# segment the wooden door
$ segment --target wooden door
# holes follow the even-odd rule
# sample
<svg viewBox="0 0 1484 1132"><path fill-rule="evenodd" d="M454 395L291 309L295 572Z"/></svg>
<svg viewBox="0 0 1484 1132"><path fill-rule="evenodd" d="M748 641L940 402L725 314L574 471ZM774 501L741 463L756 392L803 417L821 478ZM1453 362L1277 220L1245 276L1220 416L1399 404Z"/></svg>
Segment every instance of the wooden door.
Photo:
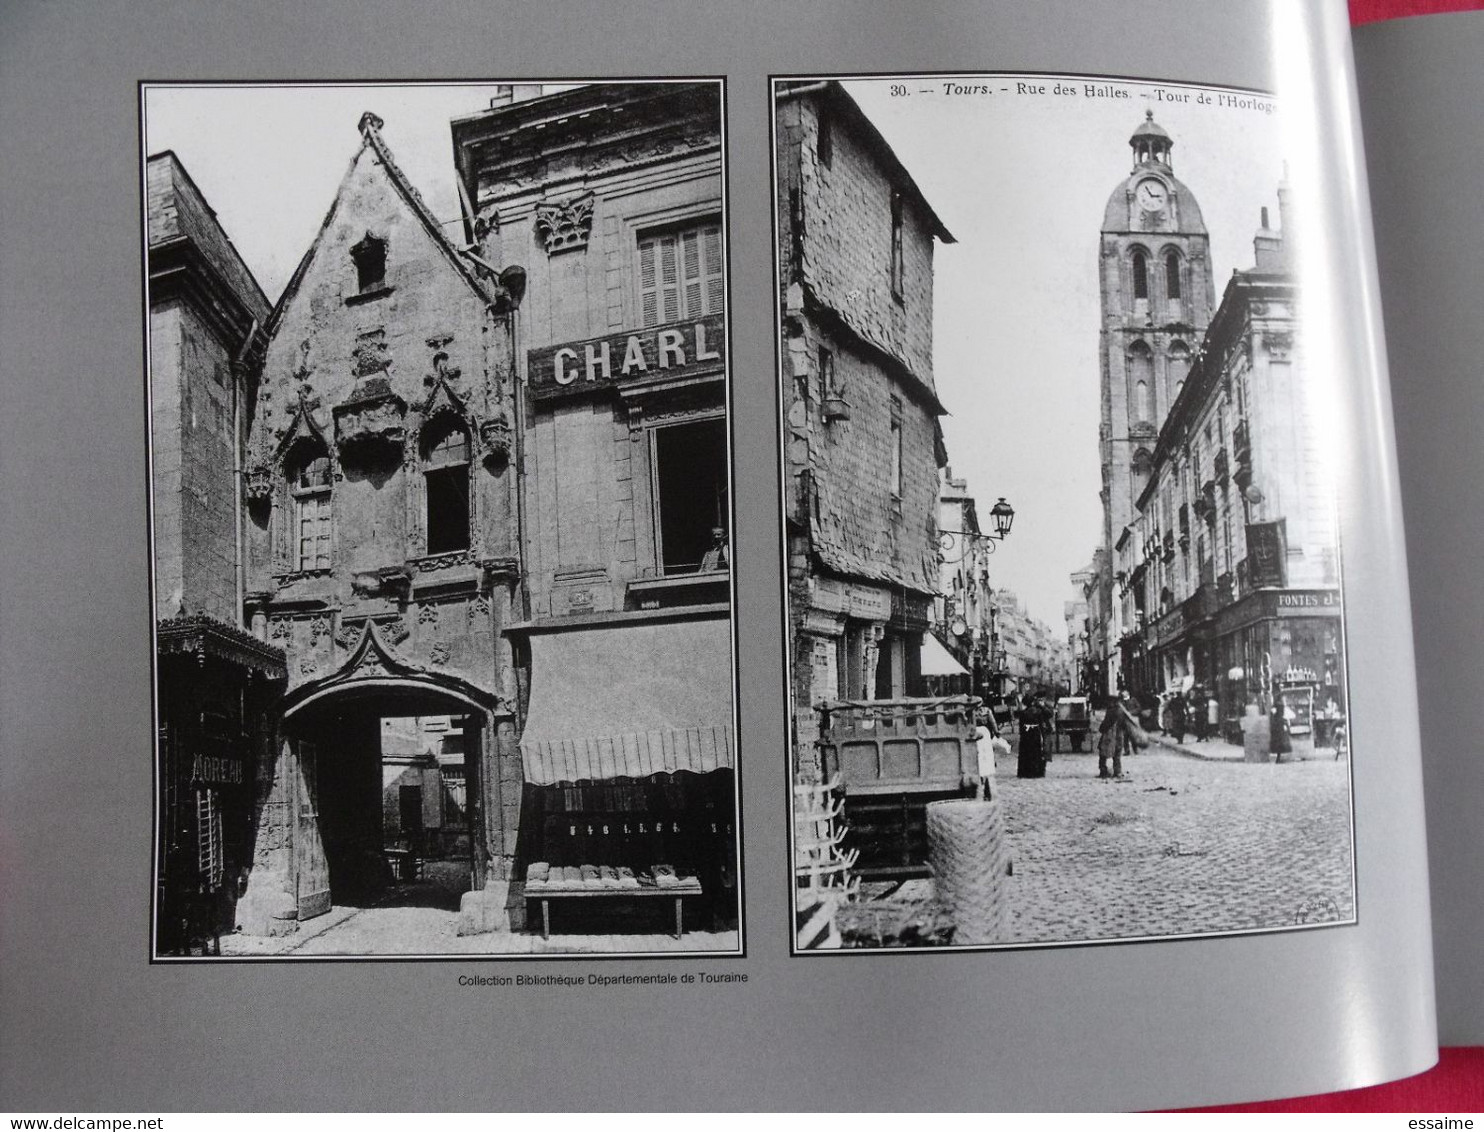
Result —
<svg viewBox="0 0 1484 1132"><path fill-rule="evenodd" d="M296 751L298 771L296 778L296 816L294 846L297 916L301 921L329 912L331 905L329 870L320 826L318 798L318 753L316 744L307 740L289 740Z"/></svg>

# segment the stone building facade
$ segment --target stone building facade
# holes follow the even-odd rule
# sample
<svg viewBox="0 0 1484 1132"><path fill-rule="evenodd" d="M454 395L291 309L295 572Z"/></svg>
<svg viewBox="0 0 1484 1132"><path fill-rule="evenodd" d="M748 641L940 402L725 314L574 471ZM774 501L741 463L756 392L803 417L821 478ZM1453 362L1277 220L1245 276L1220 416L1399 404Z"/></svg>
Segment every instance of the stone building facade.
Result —
<svg viewBox="0 0 1484 1132"><path fill-rule="evenodd" d="M894 698L920 691L920 650L939 583L938 477L945 460L932 367L933 240L954 240L881 135L839 83L781 84L775 92L784 423L784 477L795 739L801 760L811 760L817 726L815 706L824 701Z"/></svg>
<svg viewBox="0 0 1484 1132"><path fill-rule="evenodd" d="M280 932L329 908L333 898L373 890L384 881L380 744L382 717L448 715L463 726L475 889L507 879L514 857L521 781L515 733L516 684L503 627L519 617L520 580L511 446L514 370L513 309L518 296L452 243L397 165L380 134L381 120L368 112L359 123L361 140L317 237L287 285L268 324L269 341L246 444L245 606L255 635L286 651L288 668L277 753L260 768L256 852L241 921L246 932Z"/></svg>
<svg viewBox="0 0 1484 1132"><path fill-rule="evenodd" d="M233 925L239 882L250 866L255 835L254 770L272 750L275 705L286 675L284 653L242 631L239 562L243 518L238 485L246 423L256 397L269 303L175 153L151 155L145 166L152 425L151 468L159 732L156 947L162 954L187 951Z"/></svg>
<svg viewBox="0 0 1484 1132"><path fill-rule="evenodd" d="M1114 591L1117 547L1136 514L1135 502L1149 479L1156 438L1180 391L1211 316L1214 298L1207 230L1195 194L1173 175L1173 141L1149 111L1129 140L1133 166L1107 200L1099 240L1101 415L1099 438L1102 482L1104 564L1096 607L1107 614L1094 628L1092 648L1102 666L1101 679L1111 691L1121 683L1122 642L1129 629Z"/></svg>
<svg viewBox="0 0 1484 1132"><path fill-rule="evenodd" d="M1144 683L1158 691L1191 678L1216 694L1225 718L1236 718L1250 701L1269 706L1275 683L1310 687L1316 709L1342 711L1345 704L1336 497L1318 442L1325 423L1307 374L1290 253L1291 229L1286 189L1279 188L1280 230L1269 229L1267 208L1254 241L1255 265L1230 279L1187 380L1158 437L1148 481L1137 500L1138 518L1123 547L1124 591L1130 618L1143 627Z"/></svg>
<svg viewBox="0 0 1484 1132"><path fill-rule="evenodd" d="M456 160L478 257L487 264L523 264L527 294L521 309L516 412L524 617L504 630L517 658L524 789L520 860L525 865L629 867L637 873L669 864L703 885L696 915L712 927L726 929L738 920L727 347L722 86L714 82L595 84L549 95L518 87L486 111L453 124Z"/></svg>

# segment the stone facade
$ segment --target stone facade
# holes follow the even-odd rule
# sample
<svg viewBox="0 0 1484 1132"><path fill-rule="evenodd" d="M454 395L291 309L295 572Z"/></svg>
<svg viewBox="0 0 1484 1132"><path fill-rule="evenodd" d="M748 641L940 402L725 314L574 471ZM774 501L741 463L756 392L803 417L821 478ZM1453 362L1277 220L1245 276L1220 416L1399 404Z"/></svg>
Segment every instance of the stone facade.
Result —
<svg viewBox="0 0 1484 1132"><path fill-rule="evenodd" d="M781 280L785 482L796 748L804 765L812 759L816 703L839 698L892 698L920 691L920 648L939 586L938 507L939 468L945 463L932 370L932 241L953 240L884 140L839 83L778 88L776 133Z"/></svg>
<svg viewBox="0 0 1484 1132"><path fill-rule="evenodd" d="M508 875L515 848L521 781L514 731L515 679L503 626L518 618L519 577L515 493L509 441L514 382L513 299L501 283L448 241L380 137L380 120L368 113L360 121L361 142L318 235L274 311L247 451L246 603L255 634L285 649L289 661L281 753L259 783L264 830L287 829L260 837L252 891L263 906L277 906L284 892L297 892L299 919L329 907L329 871L347 875L380 860L380 783L340 763L351 746L375 764L380 725L359 696L376 689L381 711L421 715L447 713L463 720L474 803L476 877L500 880ZM366 793L369 805L349 808L343 799Z"/></svg>
<svg viewBox="0 0 1484 1132"><path fill-rule="evenodd" d="M254 400L269 304L176 155L168 152L151 156L146 165L152 481L155 565L159 786L155 947L159 953L189 953L234 923L239 881L250 865L256 832L254 777L275 736L273 709L285 678L284 654L242 632L238 562L242 517L237 484L244 419Z"/></svg>
<svg viewBox="0 0 1484 1132"><path fill-rule="evenodd" d="M1139 515L1121 549L1119 588L1129 623L1139 628L1128 652L1144 687L1158 692L1192 679L1217 695L1225 718L1236 718L1249 700L1269 708L1275 680L1311 686L1318 706L1344 711L1336 499L1319 440L1324 425L1307 380L1297 292L1284 240L1290 237L1286 189L1279 190L1282 231L1270 230L1266 208L1254 244L1256 265L1233 276L1212 319L1195 365L1157 440L1148 483L1137 500Z"/></svg>
<svg viewBox="0 0 1484 1132"><path fill-rule="evenodd" d="M731 629L731 520L721 86L716 83L599 84L547 95L525 91L453 126L456 157L480 261L524 268L516 422L525 618L504 628L520 659L521 754L526 769L519 865L628 867L637 874L666 863L699 878L701 915L720 927L738 920ZM660 820L672 839L665 847L628 840Z"/></svg>

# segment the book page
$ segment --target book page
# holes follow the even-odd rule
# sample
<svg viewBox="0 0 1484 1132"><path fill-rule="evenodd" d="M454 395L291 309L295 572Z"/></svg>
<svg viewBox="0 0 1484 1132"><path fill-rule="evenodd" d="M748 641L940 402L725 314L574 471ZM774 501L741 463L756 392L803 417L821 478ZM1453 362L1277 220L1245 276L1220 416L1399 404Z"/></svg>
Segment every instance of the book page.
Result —
<svg viewBox="0 0 1484 1132"><path fill-rule="evenodd" d="M1484 90L1477 63L1484 46L1484 16L1465 14L1375 24L1356 32L1356 57L1392 379L1416 633L1441 1044L1477 1044L1484 1040L1484 1015L1477 989L1484 977L1478 943L1484 920L1478 881L1484 858L1476 822L1484 781L1476 728L1468 709L1484 692L1479 642L1484 623L1469 579L1481 549L1480 516L1484 514L1478 446L1468 427L1484 412L1478 369L1480 331L1472 300L1484 247L1480 186L1484 184L1484 134L1475 111Z"/></svg>
<svg viewBox="0 0 1484 1132"><path fill-rule="evenodd" d="M4 515L0 737L6 865L0 936L0 1095L16 1110L720 1108L1140 1109L1329 1091L1421 1071L1436 1055L1412 645L1387 392L1343 5L1233 4L1200 14L1157 0L1123 4L815 4L315 5L283 23L248 8L199 15L157 5L7 13L0 43L7 173L3 216ZM869 118L950 233L983 261L931 285L985 318L951 334L918 318L904 352L935 364L944 417L883 396L871 409L901 448L857 483L937 473L939 418L957 480L999 394L1046 419L1041 450L1078 468L1064 514L1048 484L996 491L994 467L972 470L980 530L1005 534L996 562L1024 553L1003 636L1060 635L1047 777L1018 779L1003 758L989 792L1033 800L1000 878L1042 917L1025 935L967 947L800 949L795 706L784 461L775 80L938 76L1076 87L1065 108L1027 92L1008 148L985 155L994 122L937 125ZM1122 633L1090 632L1082 652L1031 585L1072 582L1037 532L1061 527L1087 566L1103 537L1098 267L1110 193L1127 181L1126 216L1175 212L1169 183L1132 174L1149 108L1211 229L1145 248L1143 302L1207 308L1277 248L1280 182L1303 207L1302 344L1330 415L1314 429L1333 489L1304 497L1334 519L1329 540L1275 508L1286 479L1259 482L1234 543L1187 499L1191 573L1164 599L1170 619L1204 582L1201 548L1245 546L1246 573L1213 567L1208 592L1299 594L1286 654L1275 606L1266 647L1212 664L1169 620L1151 622L1148 693L1178 692L1193 730L1205 690L1209 745L1242 732L1244 761L1126 753L1127 782L1097 778L1095 741L1123 664ZM845 702L898 700L927 668L886 630L924 625L968 530L934 508L911 519L929 554L841 539L836 567L915 569L912 602L892 578L823 596L819 614L859 623L834 660L861 678ZM921 200L882 189L869 293L840 275L838 308L891 322L925 294ZM1048 930L1046 872L1018 838L1039 830L1057 869L1073 833L1125 860L1125 909L1083 886ZM1054 279L1013 285L1016 197L1069 204L1035 221L1067 256ZM1067 315L1028 360L1012 357L995 306L1055 311L1064 287ZM858 350L834 352L841 428L865 423ZM1065 395L1041 401L1006 377L1056 359ZM1149 386L1148 471L1163 470L1159 410L1195 402ZM1147 556L1185 555L1178 505ZM956 738L955 792L990 777ZM1192 369L1209 323L1178 315ZM1157 90L1210 94L1212 104L1151 105ZM942 204L925 185L983 170ZM960 398L966 357L983 360L980 392ZM1177 726L1162 702L1140 732ZM1256 354L1280 365L1281 325ZM854 135L837 132L833 160L848 163ZM903 351L890 330L865 355ZM1055 799L1078 790L1077 825Z"/></svg>

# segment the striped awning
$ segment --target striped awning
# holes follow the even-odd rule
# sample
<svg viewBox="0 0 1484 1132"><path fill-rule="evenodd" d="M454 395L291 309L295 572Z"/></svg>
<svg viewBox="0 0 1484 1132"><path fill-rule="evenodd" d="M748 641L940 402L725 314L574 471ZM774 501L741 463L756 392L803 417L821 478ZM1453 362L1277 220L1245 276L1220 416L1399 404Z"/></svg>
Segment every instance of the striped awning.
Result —
<svg viewBox="0 0 1484 1132"><path fill-rule="evenodd" d="M968 675L968 671L957 661L932 632L924 632L923 637L920 672L924 676L949 676Z"/></svg>
<svg viewBox="0 0 1484 1132"><path fill-rule="evenodd" d="M527 783L541 785L680 771L703 773L733 766L731 657L729 623L724 617L687 621L620 623L531 635L531 692L520 744Z"/></svg>

